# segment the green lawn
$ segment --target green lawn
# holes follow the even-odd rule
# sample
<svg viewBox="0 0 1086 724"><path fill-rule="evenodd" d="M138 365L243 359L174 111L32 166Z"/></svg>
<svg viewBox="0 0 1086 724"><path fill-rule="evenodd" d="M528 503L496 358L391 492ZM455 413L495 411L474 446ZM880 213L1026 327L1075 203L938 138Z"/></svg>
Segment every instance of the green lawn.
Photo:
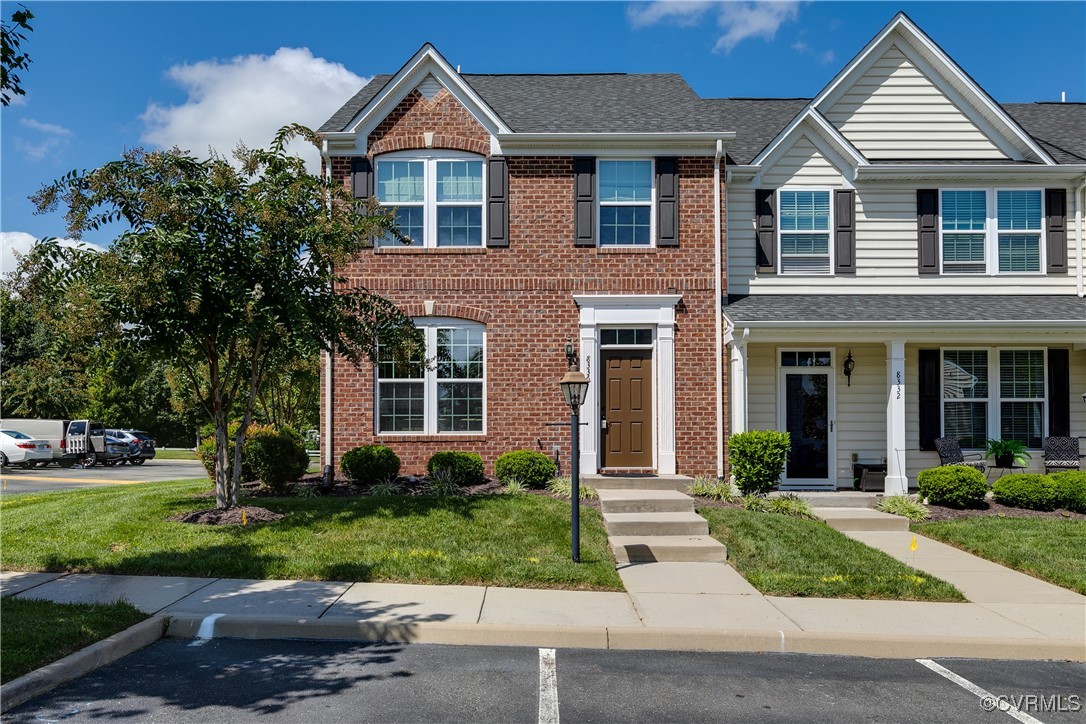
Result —
<svg viewBox="0 0 1086 724"><path fill-rule="evenodd" d="M243 502L287 515L280 521L243 526L202 526L164 521L167 516L212 507L213 499L192 497L208 489L207 479L8 496L0 502L3 525L0 534L5 569L250 578L361 581L485 585L598 590L623 590L610 556L599 512L582 507L581 530L582 564L570 561L569 503L537 495L507 495L452 498L408 497L368 498L260 498Z"/></svg>
<svg viewBox="0 0 1086 724"><path fill-rule="evenodd" d="M784 515L725 508L704 508L697 511L709 521L711 534L727 546L729 561L753 586L766 595L784 596L932 601L965 601L964 596L950 584L904 565L891 557L847 537L820 521L804 520Z"/></svg>
<svg viewBox="0 0 1086 724"><path fill-rule="evenodd" d="M157 449L155 459L162 460L193 460L197 459L194 451L190 450L172 450Z"/></svg>
<svg viewBox="0 0 1086 724"><path fill-rule="evenodd" d="M58 604L50 601L5 597L0 600L0 615L3 625L3 645L0 649L0 681L5 683L70 654L146 619L147 615L124 602L109 604Z"/></svg>
<svg viewBox="0 0 1086 724"><path fill-rule="evenodd" d="M1086 595L1086 521L1049 518L1019 518L988 516L980 516L958 520L913 524L911 530L944 542L971 553Z"/></svg>

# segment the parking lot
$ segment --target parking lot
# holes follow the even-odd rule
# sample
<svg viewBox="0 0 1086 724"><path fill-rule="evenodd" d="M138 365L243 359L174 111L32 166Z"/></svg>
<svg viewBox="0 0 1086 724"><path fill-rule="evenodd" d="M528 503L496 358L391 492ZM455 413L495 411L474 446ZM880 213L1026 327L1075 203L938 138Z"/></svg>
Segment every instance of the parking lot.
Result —
<svg viewBox="0 0 1086 724"><path fill-rule="evenodd" d="M109 467L98 465L88 469L76 467L63 468L53 465L28 469L18 468L4 468L0 473L0 494L33 492L149 482L207 477L201 463L194 460L166 460L152 459L140 466L122 465Z"/></svg>

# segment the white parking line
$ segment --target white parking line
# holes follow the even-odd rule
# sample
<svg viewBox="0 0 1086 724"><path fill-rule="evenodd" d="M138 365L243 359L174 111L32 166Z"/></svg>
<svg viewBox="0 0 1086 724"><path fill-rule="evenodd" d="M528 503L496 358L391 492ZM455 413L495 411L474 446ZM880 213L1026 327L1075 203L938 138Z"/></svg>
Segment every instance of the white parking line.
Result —
<svg viewBox="0 0 1086 724"><path fill-rule="evenodd" d="M555 649L541 649L539 651L539 691L538 718L539 724L559 724L559 713L557 687L556 660Z"/></svg>
<svg viewBox="0 0 1086 724"><path fill-rule="evenodd" d="M987 711L998 709L1006 713L1024 724L1044 724L1041 721L1018 709L1003 699L980 687L929 659L916 659L917 662L979 697L981 701L981 708Z"/></svg>

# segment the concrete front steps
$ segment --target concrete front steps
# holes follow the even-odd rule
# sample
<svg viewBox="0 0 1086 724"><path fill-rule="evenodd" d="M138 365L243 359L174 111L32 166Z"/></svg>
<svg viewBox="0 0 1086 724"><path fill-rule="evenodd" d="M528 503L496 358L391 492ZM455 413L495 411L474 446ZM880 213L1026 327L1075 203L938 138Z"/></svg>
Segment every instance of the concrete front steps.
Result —
<svg viewBox="0 0 1086 724"><path fill-rule="evenodd" d="M590 476L585 483L597 488L609 542L618 563L661 562L725 562L726 548L710 536L707 521L694 513L694 500L680 491L686 489L692 479L683 476L643 477Z"/></svg>
<svg viewBox="0 0 1086 724"><path fill-rule="evenodd" d="M840 531L908 531L909 520L903 516L893 515L869 509L857 508L847 508L813 507L814 513L824 520L830 527Z"/></svg>

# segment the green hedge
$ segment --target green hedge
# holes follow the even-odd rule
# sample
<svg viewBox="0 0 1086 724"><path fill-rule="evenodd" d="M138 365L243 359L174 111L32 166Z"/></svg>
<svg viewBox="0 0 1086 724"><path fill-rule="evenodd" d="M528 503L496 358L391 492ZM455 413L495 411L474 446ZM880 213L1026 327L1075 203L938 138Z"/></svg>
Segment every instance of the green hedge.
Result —
<svg viewBox="0 0 1086 724"><path fill-rule="evenodd" d="M248 437L243 448L244 459L250 465L254 475L266 487L278 493L285 493L290 482L297 480L304 475L309 465L309 458L302 438L290 429L278 429L260 430Z"/></svg>
<svg viewBox="0 0 1086 724"><path fill-rule="evenodd" d="M383 445L368 445L353 448L345 453L341 458L340 465L341 470L351 483L358 485L370 485L395 481L401 468L401 462L397 455L389 448Z"/></svg>
<svg viewBox="0 0 1086 724"><path fill-rule="evenodd" d="M1049 511L1061 506L1059 485L1048 476L1041 474L1012 474L1001 477L992 484L994 501L1006 506L1042 511Z"/></svg>
<svg viewBox="0 0 1086 724"><path fill-rule="evenodd" d="M985 497L988 487L985 475L972 467L961 465L947 465L921 471L917 478L919 497L931 504L958 508L979 507Z"/></svg>
<svg viewBox="0 0 1086 724"><path fill-rule="evenodd" d="M436 453L430 458L427 464L427 469L431 476L437 475L445 478L458 486L465 486L481 484L485 481L483 462L480 454L467 452L446 451Z"/></svg>
<svg viewBox="0 0 1086 724"><path fill-rule="evenodd" d="M1059 496L1059 506L1073 512L1086 514L1086 471L1065 471L1047 476L1056 484Z"/></svg>
<svg viewBox="0 0 1086 724"><path fill-rule="evenodd" d="M501 483L507 484L511 481L517 481L529 488L542 489L554 478L557 472L557 466L553 460L544 454L536 451L528 450L517 450L504 453L495 460L495 475Z"/></svg>

